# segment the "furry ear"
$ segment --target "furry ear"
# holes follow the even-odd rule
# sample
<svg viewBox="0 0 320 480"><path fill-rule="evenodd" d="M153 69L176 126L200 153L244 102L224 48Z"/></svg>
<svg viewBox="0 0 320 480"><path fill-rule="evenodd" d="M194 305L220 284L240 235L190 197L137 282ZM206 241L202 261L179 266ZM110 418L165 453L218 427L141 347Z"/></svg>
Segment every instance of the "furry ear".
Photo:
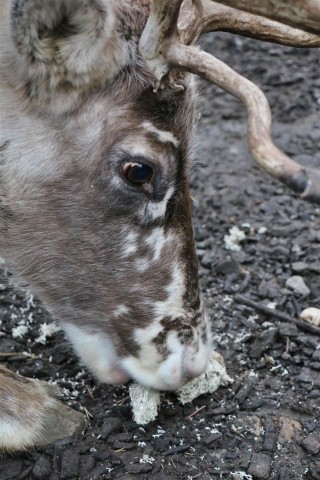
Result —
<svg viewBox="0 0 320 480"><path fill-rule="evenodd" d="M117 20L113 9L112 0L13 0L11 15L11 33L15 47L18 52L18 62L19 70L23 69L23 79L37 82L37 89L45 87L51 89L70 84L75 87L83 87L114 77L126 60L126 49L121 39L117 38L116 27Z"/></svg>

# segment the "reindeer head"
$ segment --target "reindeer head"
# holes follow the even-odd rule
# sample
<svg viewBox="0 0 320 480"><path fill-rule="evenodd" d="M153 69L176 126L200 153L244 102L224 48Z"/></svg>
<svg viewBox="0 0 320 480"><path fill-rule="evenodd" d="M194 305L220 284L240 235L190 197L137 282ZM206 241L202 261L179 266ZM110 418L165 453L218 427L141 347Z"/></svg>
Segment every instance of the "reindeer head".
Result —
<svg viewBox="0 0 320 480"><path fill-rule="evenodd" d="M100 380L108 382L121 382L132 377L144 384L161 389L176 388L205 369L211 348L211 332L200 299L191 220L191 206L188 179L195 114L194 78L187 71L200 74L243 100L248 108L250 146L257 160L272 173L306 197L319 199L307 171L288 159L271 144L269 133L269 110L261 91L225 65L191 45L203 31L222 29L248 34L255 24L254 36L290 44L319 44L319 37L252 14L246 14L207 0L154 0L149 13L149 0L0 0L1 17L0 40L0 70L1 149L0 206L1 250L21 281L39 296L52 314L61 321L75 349Z"/></svg>
<svg viewBox="0 0 320 480"><path fill-rule="evenodd" d="M144 384L163 389L175 388L205 369L211 348L211 332L200 299L191 217L191 202L188 181L192 140L195 121L195 93L192 78L184 78L182 83L154 93L154 77L138 52L138 42L148 14L148 2L93 0L17 0L1 2L6 16L2 26L1 111L3 116L1 182L1 248L10 265L23 283L39 296L54 317L61 321L75 349L100 380L108 382L121 382L130 376Z"/></svg>

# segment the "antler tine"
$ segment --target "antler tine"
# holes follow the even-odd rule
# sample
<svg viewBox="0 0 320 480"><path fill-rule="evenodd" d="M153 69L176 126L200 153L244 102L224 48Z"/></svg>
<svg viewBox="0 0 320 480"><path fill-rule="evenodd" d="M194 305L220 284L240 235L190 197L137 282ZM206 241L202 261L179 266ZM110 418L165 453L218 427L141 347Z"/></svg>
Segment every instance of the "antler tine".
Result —
<svg viewBox="0 0 320 480"><path fill-rule="evenodd" d="M184 0L152 0L151 3L149 17L141 37L139 45L140 50L150 69L154 74L157 79L161 80L168 72L170 68L165 58L165 46L166 42L169 38L177 41L176 34L176 28L181 5Z"/></svg>
<svg viewBox="0 0 320 480"><path fill-rule="evenodd" d="M237 8L226 6L211 0L202 0L203 12L201 26L198 33L201 34L216 31L226 31L232 33L236 33L244 36L295 47L320 47L320 36L300 29L289 26L274 20L258 15L242 11Z"/></svg>
<svg viewBox="0 0 320 480"><path fill-rule="evenodd" d="M319 0L264 0L216 0L220 3L242 10L266 17L304 30L320 34L320 4Z"/></svg>
<svg viewBox="0 0 320 480"><path fill-rule="evenodd" d="M273 144L271 137L271 112L267 99L261 90L254 84L240 75L228 66L211 55L192 46L184 46L180 44L173 44L167 52L167 60L175 67L179 67L187 71L200 75L240 100L245 104L248 115L248 137L250 151L255 159L267 172L287 185L304 199L320 204L320 174L315 170L301 166L286 155Z"/></svg>
<svg viewBox="0 0 320 480"><path fill-rule="evenodd" d="M208 0L151 0L151 12L140 42L140 48L148 65L155 75L159 86L161 82L170 81L167 75L170 69L187 71L200 75L242 101L246 107L248 115L248 135L249 147L254 158L267 172L284 183L296 192L302 198L320 204L320 173L310 168L300 166L277 148L273 143L271 137L271 114L268 102L261 90L254 84L211 55L191 45L204 31L217 30L227 30L245 35L294 46L320 46L320 36L284 25L276 21L228 7L223 7L218 3L231 3L242 6L250 2L245 0L223 0L216 2ZM285 0L279 0L288 16L293 15L289 7L285 8ZM305 16L306 21L300 24L309 28L309 12ZM302 0L291 0L296 6L300 5L303 12ZM252 0L252 4L258 9L260 0ZM319 4L319 0L307 0L308 4L314 2ZM272 0L261 0L264 6Z"/></svg>

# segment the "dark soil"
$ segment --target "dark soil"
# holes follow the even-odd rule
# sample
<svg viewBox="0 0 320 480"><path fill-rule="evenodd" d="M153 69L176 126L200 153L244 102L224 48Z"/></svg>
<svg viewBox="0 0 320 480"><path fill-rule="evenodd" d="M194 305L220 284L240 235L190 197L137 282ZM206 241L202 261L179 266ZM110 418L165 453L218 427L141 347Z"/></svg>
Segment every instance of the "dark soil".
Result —
<svg viewBox="0 0 320 480"><path fill-rule="evenodd" d="M248 152L246 142L246 114L241 104L214 86L203 83L201 105L203 117L199 134L198 165L193 173L194 217L202 289L213 324L216 348L225 358L229 373L236 381L228 388L222 388L214 394L201 396L191 404L182 407L173 395L166 396L157 420L143 429L133 422L126 385L118 387L99 385L73 355L60 332L48 338L45 347L34 341L39 335L39 327L47 318L40 305L28 306L24 295L8 289L4 277L0 295L0 317L1 321L0 350L2 359L8 367L25 375L46 380L55 379L65 390L65 401L86 413L89 419L88 428L77 438L68 438L48 447L0 459L0 480L19 479L121 479L125 480L214 479L320 479L320 337L304 330L289 321L280 321L233 300L236 293L266 306L273 303L277 311L296 318L302 309L311 306L320 307L320 209L301 201L285 187L273 180L256 166ZM319 51L291 49L221 34L206 39L205 47L262 87L268 96L274 115L274 140L284 151L302 163L320 166L320 102ZM226 251L224 237L232 226L237 226L247 234L240 252ZM295 293L286 287L286 280L295 275L300 276L311 291L304 294ZM21 319L30 317L32 321L28 337L12 339L11 332ZM34 354L25 357L22 352Z"/></svg>

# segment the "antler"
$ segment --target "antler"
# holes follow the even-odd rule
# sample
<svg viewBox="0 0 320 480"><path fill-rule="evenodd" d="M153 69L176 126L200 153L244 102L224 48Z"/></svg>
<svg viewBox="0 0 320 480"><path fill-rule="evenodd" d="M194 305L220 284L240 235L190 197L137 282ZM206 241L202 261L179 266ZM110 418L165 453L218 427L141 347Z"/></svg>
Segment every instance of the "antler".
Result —
<svg viewBox="0 0 320 480"><path fill-rule="evenodd" d="M221 3L266 17L309 31L316 33L320 33L320 4L319 0L252 0L217 0Z"/></svg>
<svg viewBox="0 0 320 480"><path fill-rule="evenodd" d="M271 114L268 102L262 91L254 84L211 55L192 46L202 34L209 31L222 30L277 43L300 47L320 47L320 36L305 30L320 31L320 21L317 29L312 21L318 12L320 17L320 2L316 0L291 0L291 4L281 0L277 4L281 4L281 16L275 6L268 11L268 17L278 18L288 23L297 24L299 20L302 29L292 27L271 18L246 12L209 0L152 0L149 18L140 41L140 48L149 67L153 72L157 80L156 88L160 88L168 82L174 81L175 76L172 70L184 70L200 75L242 101L246 107L248 115L248 137L250 151L258 163L273 176L280 180L305 199L320 204L320 173L310 168L300 166L281 151L273 144L271 137ZM243 9L265 14L267 5L272 4L272 0L221 0L221 2L239 6Z"/></svg>

